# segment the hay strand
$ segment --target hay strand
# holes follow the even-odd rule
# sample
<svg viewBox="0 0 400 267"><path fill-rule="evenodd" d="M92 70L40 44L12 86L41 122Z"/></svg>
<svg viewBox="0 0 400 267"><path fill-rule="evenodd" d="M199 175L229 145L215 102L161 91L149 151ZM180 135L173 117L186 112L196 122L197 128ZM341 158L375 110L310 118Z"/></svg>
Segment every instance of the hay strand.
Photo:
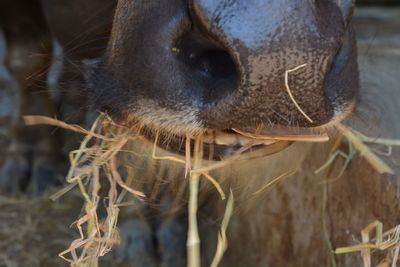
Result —
<svg viewBox="0 0 400 267"><path fill-rule="evenodd" d="M273 140L283 141L304 142L316 142L316 143L329 141L329 137L326 133L320 134L309 134L305 135L297 134L298 135L293 134L287 135L283 134L279 135L278 134L274 135L264 135L248 133L235 128L232 128L233 131L244 136L257 140L266 140L264 139Z"/></svg>
<svg viewBox="0 0 400 267"><path fill-rule="evenodd" d="M303 116L311 123L313 123L313 121L304 111L299 105L295 99L291 91L289 84L289 74L307 66L307 64L303 64L301 65L296 67L285 72L285 86L290 97L290 98L296 107Z"/></svg>
<svg viewBox="0 0 400 267"><path fill-rule="evenodd" d="M198 203L199 181L200 177L200 173L191 173L189 180L189 187L190 193L189 197L188 212L189 225L187 243L187 247L188 267L201 267L200 254L200 239L198 229L197 217ZM197 168L201 167L201 163L203 156L203 151L202 136L198 136L195 141L194 156L194 168Z"/></svg>
<svg viewBox="0 0 400 267"><path fill-rule="evenodd" d="M74 125L68 124L59 120L44 116L38 116L34 115L36 116L25 116L23 117L25 124L29 126L38 125L49 125L69 130L89 136L95 137L103 140L110 141L115 141L115 139L113 138L109 138L105 136L98 134L92 131L89 131L78 125Z"/></svg>
<svg viewBox="0 0 400 267"><path fill-rule="evenodd" d="M293 175L298 171L296 170L290 170L292 171L288 171L274 178L266 184L260 188L260 189L253 193L254 196L258 195L261 193L265 192L266 190L280 181L289 177Z"/></svg>
<svg viewBox="0 0 400 267"><path fill-rule="evenodd" d="M342 124L338 123L340 124L335 125L335 126L352 144L369 163L381 174L387 173L390 174L394 174L394 171L384 162L369 149L351 130Z"/></svg>
<svg viewBox="0 0 400 267"><path fill-rule="evenodd" d="M222 188L218 182L210 175L207 173L202 173L203 176L206 177L207 180L210 181L219 193L221 197L222 200L225 200L226 198L226 196Z"/></svg>
<svg viewBox="0 0 400 267"><path fill-rule="evenodd" d="M232 190L230 190L230 194L227 203L225 210L224 216L222 221L218 237L217 249L213 260L210 266L211 267L217 267L221 261L226 250L227 250L228 246L226 231L228 227L233 211L234 203L234 199Z"/></svg>

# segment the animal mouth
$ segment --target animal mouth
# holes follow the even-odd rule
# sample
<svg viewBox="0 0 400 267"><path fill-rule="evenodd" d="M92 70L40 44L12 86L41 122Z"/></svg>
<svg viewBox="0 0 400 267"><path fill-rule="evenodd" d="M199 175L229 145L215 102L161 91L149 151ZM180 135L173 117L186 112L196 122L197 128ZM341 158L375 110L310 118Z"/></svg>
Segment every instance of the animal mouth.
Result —
<svg viewBox="0 0 400 267"><path fill-rule="evenodd" d="M232 158L251 159L263 157L277 153L283 150L295 141L316 142L324 142L329 140L327 134L314 134L310 132L304 134L305 129L303 129L303 134L298 133L299 129L296 129L297 133L286 132L285 134L277 134L272 131L268 134L260 132L256 134L237 129L219 130L213 130L209 129L200 134L203 145L203 160L220 161ZM193 157L195 139L199 136L168 136L164 133L154 133L145 135L146 138L154 142L160 148L178 156L184 156L189 152Z"/></svg>

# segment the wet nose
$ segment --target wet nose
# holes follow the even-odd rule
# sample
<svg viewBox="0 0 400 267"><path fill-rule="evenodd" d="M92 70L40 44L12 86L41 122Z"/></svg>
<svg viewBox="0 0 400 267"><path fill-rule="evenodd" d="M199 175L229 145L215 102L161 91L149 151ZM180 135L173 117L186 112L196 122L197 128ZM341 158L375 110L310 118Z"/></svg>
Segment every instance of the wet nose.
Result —
<svg viewBox="0 0 400 267"><path fill-rule="evenodd" d="M191 77L197 77L202 85L196 94L202 96L204 106L200 113L205 125L214 128L227 128L256 125L267 122L286 125L294 124L307 126L323 124L332 117L333 109L329 102L324 87L325 78L331 67L335 56L340 47L340 42L344 27L343 15L338 6L331 1L321 1L316 5L307 0L291 1L237 1L215 0L192 0L190 8L190 12L194 27L193 31L179 39L177 46L181 59L188 67Z"/></svg>

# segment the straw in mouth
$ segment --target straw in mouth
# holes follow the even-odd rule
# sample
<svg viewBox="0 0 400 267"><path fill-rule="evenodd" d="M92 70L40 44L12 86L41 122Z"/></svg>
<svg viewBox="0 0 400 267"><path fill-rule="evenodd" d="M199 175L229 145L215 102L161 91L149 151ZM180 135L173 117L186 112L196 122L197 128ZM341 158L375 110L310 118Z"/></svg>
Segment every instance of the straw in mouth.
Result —
<svg viewBox="0 0 400 267"><path fill-rule="evenodd" d="M202 133L203 147L204 149L203 158L211 160L223 160L230 157L235 154L242 154L253 151L263 149L266 153L258 153L259 157L276 153L287 147L292 142L325 142L329 140L327 133L319 134L313 134L309 133L303 134L297 134L293 133L287 134L255 134L246 132L238 129L222 130L214 130L210 129ZM169 136L165 138L161 136L156 137L157 134L153 135L150 134L145 137L151 141L157 140L155 145L174 154L183 156L187 154L187 150L183 140L190 140L191 151L194 151L194 145L196 136L176 137ZM270 146L271 150L266 149Z"/></svg>

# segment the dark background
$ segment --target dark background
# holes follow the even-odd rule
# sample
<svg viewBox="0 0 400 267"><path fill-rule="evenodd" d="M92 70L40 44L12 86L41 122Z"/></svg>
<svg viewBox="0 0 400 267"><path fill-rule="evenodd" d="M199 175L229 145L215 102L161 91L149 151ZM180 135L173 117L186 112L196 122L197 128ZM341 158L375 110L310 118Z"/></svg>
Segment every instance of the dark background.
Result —
<svg viewBox="0 0 400 267"><path fill-rule="evenodd" d="M379 5L400 5L400 0L356 0L356 3L362 5L368 4Z"/></svg>

